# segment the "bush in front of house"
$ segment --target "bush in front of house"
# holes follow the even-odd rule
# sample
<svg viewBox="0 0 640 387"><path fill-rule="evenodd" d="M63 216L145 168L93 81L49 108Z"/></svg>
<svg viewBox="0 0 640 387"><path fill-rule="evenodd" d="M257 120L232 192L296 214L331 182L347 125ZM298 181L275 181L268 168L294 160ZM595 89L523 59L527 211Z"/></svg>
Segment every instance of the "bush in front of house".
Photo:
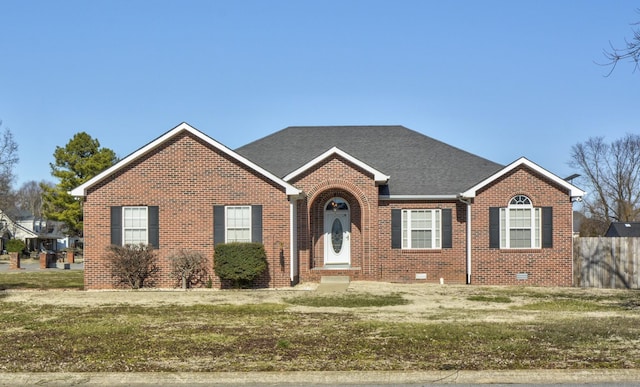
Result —
<svg viewBox="0 0 640 387"><path fill-rule="evenodd" d="M21 252L25 249L26 245L25 244L22 240L16 239L11 239L6 242L5 247L6 251L11 253L12 252L16 252L20 253Z"/></svg>
<svg viewBox="0 0 640 387"><path fill-rule="evenodd" d="M182 249L168 257L171 263L171 275L179 281L183 289L191 288L199 284L203 284L208 278L207 261L202 253L192 250Z"/></svg>
<svg viewBox="0 0 640 387"><path fill-rule="evenodd" d="M267 268L267 263L266 252L262 243L244 243L232 242L234 243L220 244L216 246L214 256L214 269L217 276L224 280L230 280L237 287L245 288L250 287L254 279L260 276Z"/></svg>
<svg viewBox="0 0 640 387"><path fill-rule="evenodd" d="M155 274L160 270L156 263L156 255L152 246L144 244L132 245L129 244L124 246L112 245L108 248L108 253L107 257L109 261L113 277L117 285L126 285L133 289L139 289L145 286L153 286Z"/></svg>

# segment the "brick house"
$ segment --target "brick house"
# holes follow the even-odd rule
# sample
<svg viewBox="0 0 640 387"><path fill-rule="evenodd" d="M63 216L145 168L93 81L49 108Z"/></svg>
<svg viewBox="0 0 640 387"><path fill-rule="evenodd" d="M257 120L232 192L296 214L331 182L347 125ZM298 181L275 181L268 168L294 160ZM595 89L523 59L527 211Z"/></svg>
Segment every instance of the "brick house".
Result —
<svg viewBox="0 0 640 387"><path fill-rule="evenodd" d="M256 241L264 244L270 267L255 285L265 287L284 287L330 275L347 275L353 280L465 283L473 284L572 285L572 202L581 199L585 192L523 157L505 167L400 126L290 127L234 150L230 149L184 122L118 162L112 167L70 192L84 202L85 289L113 288L108 264L104 259L108 245L146 242L158 248L159 287L177 287L177 281L169 276L168 256L180 248L196 249L212 260L215 244L233 241ZM211 269L214 286L221 285Z"/></svg>

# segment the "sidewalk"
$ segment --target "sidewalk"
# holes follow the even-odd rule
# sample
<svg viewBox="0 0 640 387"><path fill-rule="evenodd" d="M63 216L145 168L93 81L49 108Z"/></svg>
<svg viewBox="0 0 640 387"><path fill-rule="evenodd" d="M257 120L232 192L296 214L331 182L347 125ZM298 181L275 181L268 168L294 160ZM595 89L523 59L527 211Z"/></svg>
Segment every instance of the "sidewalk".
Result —
<svg viewBox="0 0 640 387"><path fill-rule="evenodd" d="M39 271L65 270L65 264L59 262L54 268L40 269L40 265L38 261L29 259L22 261L21 260L20 269L9 269L9 260L0 260L0 272L15 272L26 271L30 272ZM83 270L84 268L83 263L73 263L71 264L66 264L70 266L68 270Z"/></svg>
<svg viewBox="0 0 640 387"><path fill-rule="evenodd" d="M0 386L53 385L121 386L168 385L176 386L221 385L273 385L277 386L296 385L374 385L378 384L387 385L472 384L576 384L613 383L625 385L636 385L640 379L640 370L619 370L602 369L598 370L535 370L491 371L401 371L383 372L375 371L321 372L317 371L283 372L186 372L148 373L126 372L104 373L0 373Z"/></svg>

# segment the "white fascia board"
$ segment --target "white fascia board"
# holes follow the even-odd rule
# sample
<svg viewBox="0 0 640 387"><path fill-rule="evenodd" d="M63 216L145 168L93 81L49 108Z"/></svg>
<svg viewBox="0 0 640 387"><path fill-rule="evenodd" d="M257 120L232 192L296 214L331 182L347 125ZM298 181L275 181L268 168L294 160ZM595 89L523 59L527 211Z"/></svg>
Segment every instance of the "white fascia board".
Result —
<svg viewBox="0 0 640 387"><path fill-rule="evenodd" d="M284 177L283 180L288 181L310 169L317 164L333 155L337 155L345 159L366 171L370 173L374 176L374 181L378 184L386 184L391 176L386 175L374 168L336 147L333 147L302 166Z"/></svg>
<svg viewBox="0 0 640 387"><path fill-rule="evenodd" d="M75 197L82 197L86 196L87 189L113 173L124 167L155 148L182 131L186 131L194 135L219 150L284 188L287 195L298 195L303 192L259 166L240 155L196 129L184 122L131 154L112 166L81 185L68 192Z"/></svg>
<svg viewBox="0 0 640 387"><path fill-rule="evenodd" d="M587 193L570 183L536 164L525 158L521 157L494 174L490 176L474 186L463 192L459 196L464 199L475 198L478 190L503 176L518 167L523 165L542 175L555 183L563 187L569 191L571 199L581 198Z"/></svg>
<svg viewBox="0 0 640 387"><path fill-rule="evenodd" d="M379 195L379 200L387 200L410 201L414 200L429 201L449 201L458 200L458 195Z"/></svg>

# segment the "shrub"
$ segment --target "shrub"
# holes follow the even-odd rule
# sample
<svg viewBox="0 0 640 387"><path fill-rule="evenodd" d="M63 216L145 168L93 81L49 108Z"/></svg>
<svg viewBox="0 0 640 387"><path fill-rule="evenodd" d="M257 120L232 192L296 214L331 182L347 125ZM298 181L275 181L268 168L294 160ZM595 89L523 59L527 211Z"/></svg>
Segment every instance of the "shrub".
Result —
<svg viewBox="0 0 640 387"><path fill-rule="evenodd" d="M132 289L139 289L145 286L152 286L154 281L154 276L159 270L156 261L155 253L151 245L140 244L136 245L126 245L124 246L112 245L107 249L109 250L108 259L111 264L112 275L117 284L129 285Z"/></svg>
<svg viewBox="0 0 640 387"><path fill-rule="evenodd" d="M25 244L22 240L16 239L11 239L6 242L6 243L5 247L8 253L9 252L21 252L25 249L26 245Z"/></svg>
<svg viewBox="0 0 640 387"><path fill-rule="evenodd" d="M203 255L199 252L190 250L182 249L170 256L171 268L172 268L171 275L179 280L183 289L190 288L198 284L203 284L208 278L207 262Z"/></svg>
<svg viewBox="0 0 640 387"><path fill-rule="evenodd" d="M245 288L250 286L253 280L262 274L267 268L267 264L266 253L264 247L261 243L235 243L222 244L216 245L214 256L214 269L217 276L224 280L228 280L232 281L235 287L240 287Z"/></svg>

